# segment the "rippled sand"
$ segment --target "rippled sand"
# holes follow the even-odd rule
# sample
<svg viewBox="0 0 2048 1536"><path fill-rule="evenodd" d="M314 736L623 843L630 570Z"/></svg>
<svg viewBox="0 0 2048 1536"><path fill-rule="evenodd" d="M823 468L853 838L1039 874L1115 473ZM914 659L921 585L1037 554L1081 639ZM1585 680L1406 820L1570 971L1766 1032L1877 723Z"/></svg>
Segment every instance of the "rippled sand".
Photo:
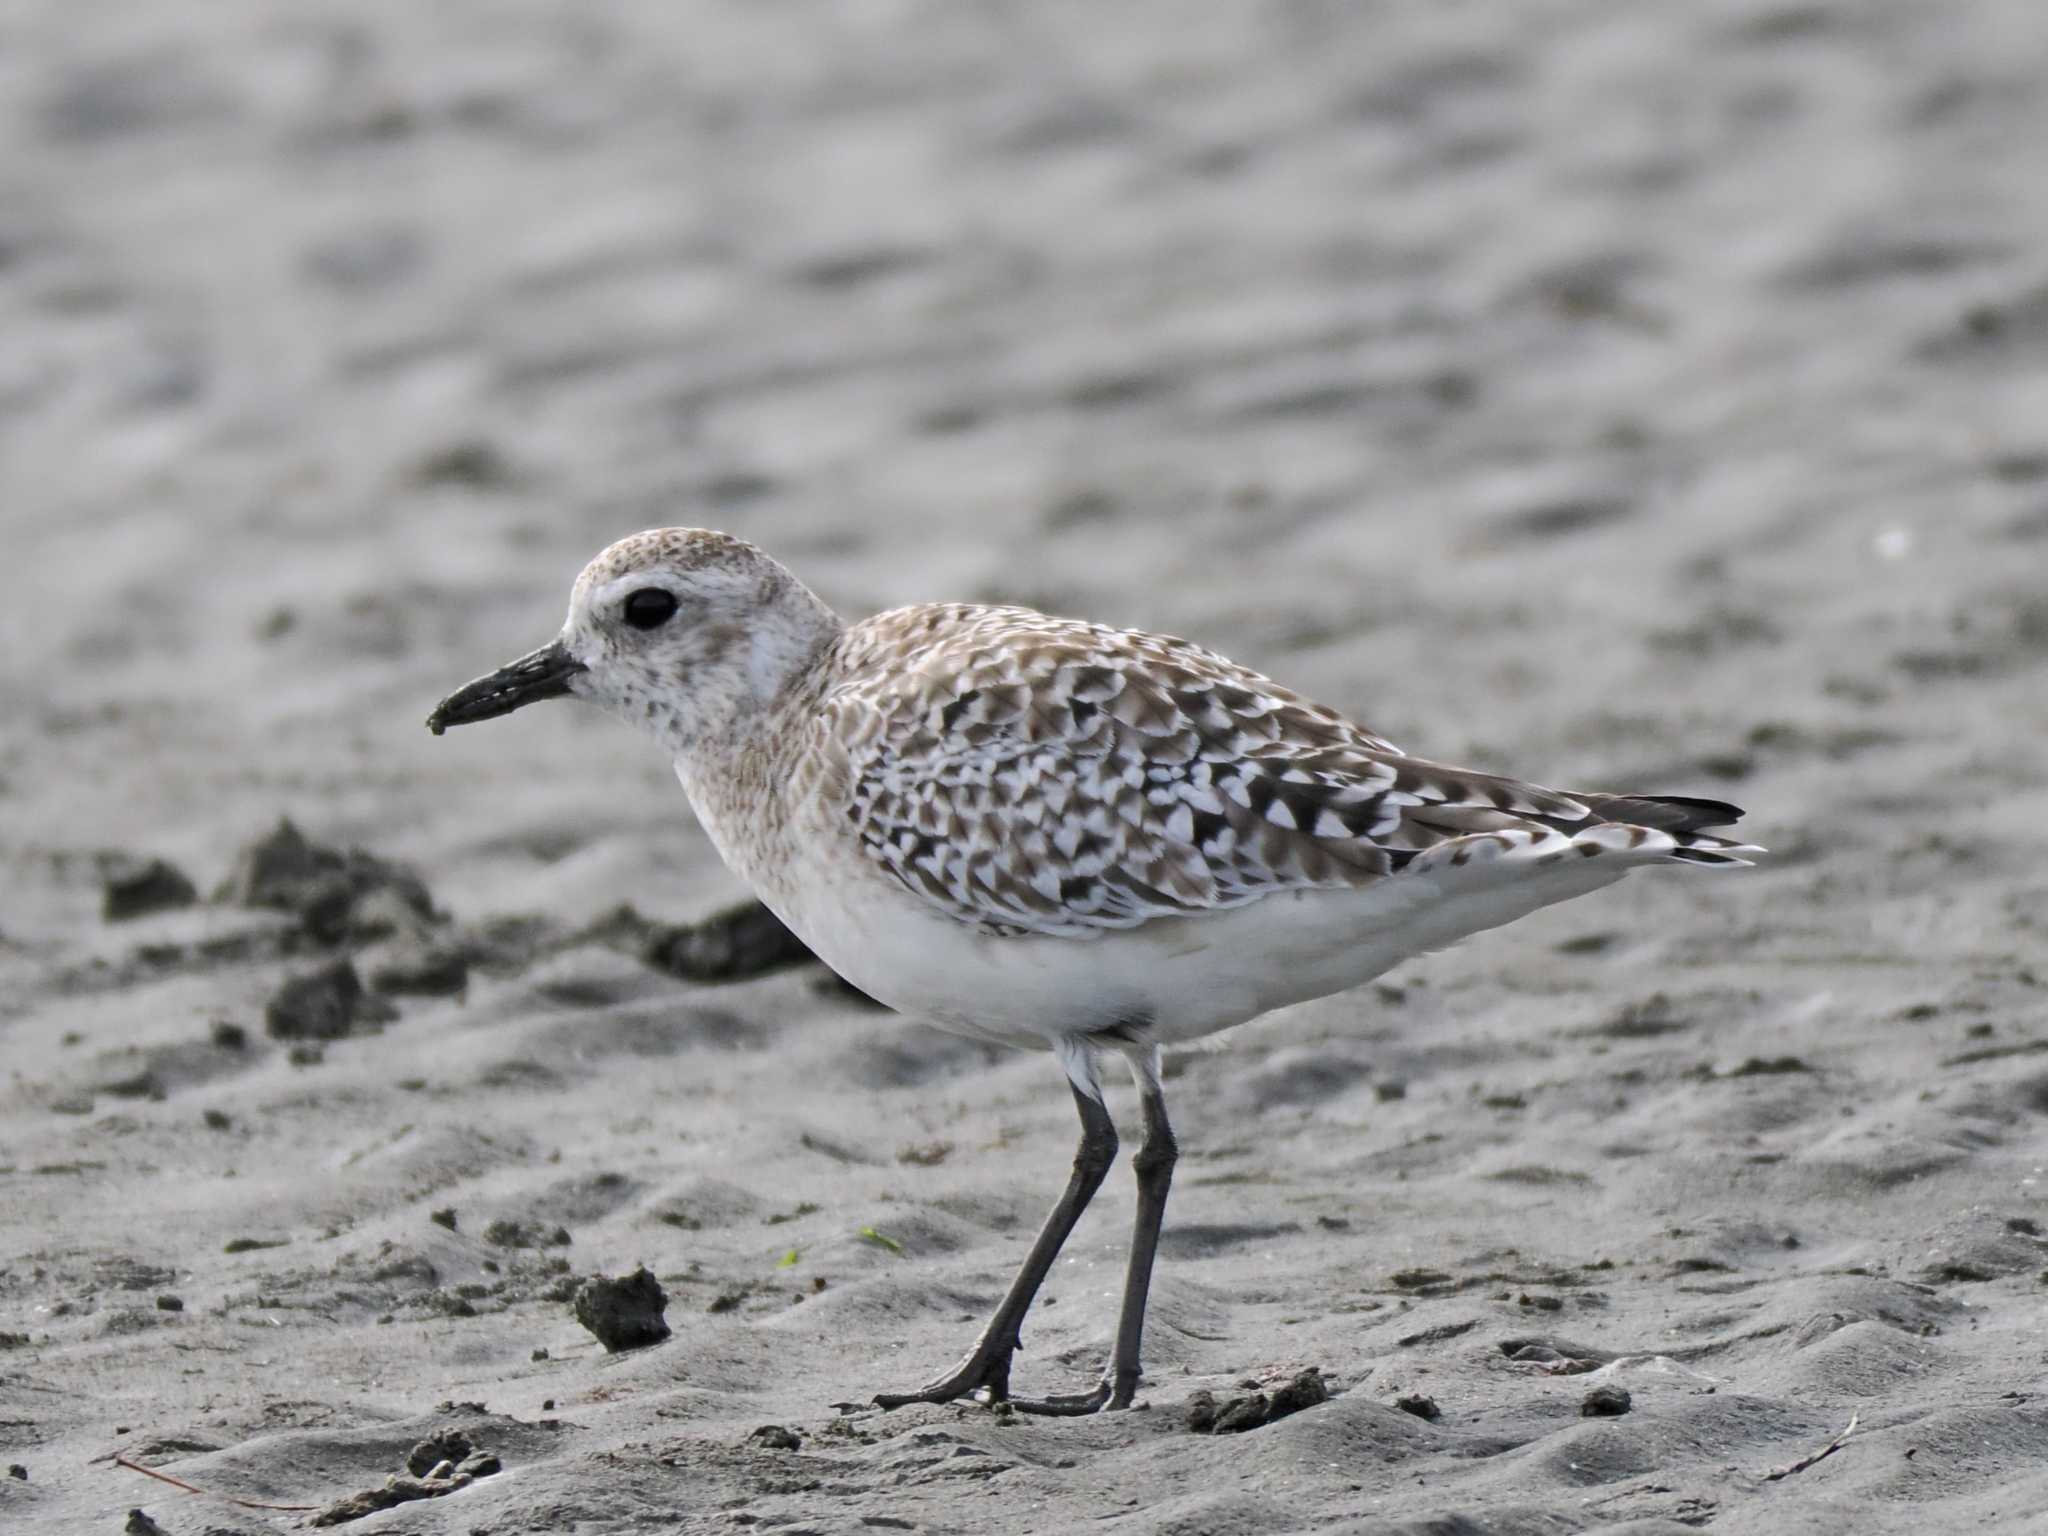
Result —
<svg viewBox="0 0 2048 1536"><path fill-rule="evenodd" d="M2048 728L2048 21L2034 3L1091 7L944 3L331 9L225 0L203 7L13 5L0 24L0 1441L0 1526L110 1532L137 1505L177 1533L276 1530L363 1489L451 1425L504 1469L363 1531L1490 1532L2027 1532L2048 1503L2045 733ZM419 722L449 687L549 637L582 560L618 533L679 521L752 536L849 612L931 597L998 597L1191 635L1352 713L1413 750L1554 783L1706 794L1743 802L1770 861L1726 878L1645 875L1174 1063L1183 1160L1156 1286L1142 1411L1077 1422L1013 1421L973 1408L838 1412L951 1362L994 1300L1066 1170L1073 1114L1049 1060L990 1052L873 1011L803 969L731 987L691 986L640 962L648 931L737 899L662 762L627 731L565 706L432 741ZM1020 1390L1072 1386L1108 1346L1131 1196L1120 1172L1077 1234L1027 1335ZM443 921L425 926L383 875L288 912L256 906L237 854L288 815L310 840L409 866ZM669 1294L667 1343L607 1357L569 1315L573 1282L645 1263ZM285 983L347 956L370 993L327 1040L273 1037L265 1010ZM1332 1400L1243 1436L1192 1433L1184 1409L1313 1367ZM169 861L201 899L107 922L107 852ZM196 1498L112 1463L116 1452L207 1490ZM1584 1416L1600 1386L1626 1388L1628 1413Z"/></svg>

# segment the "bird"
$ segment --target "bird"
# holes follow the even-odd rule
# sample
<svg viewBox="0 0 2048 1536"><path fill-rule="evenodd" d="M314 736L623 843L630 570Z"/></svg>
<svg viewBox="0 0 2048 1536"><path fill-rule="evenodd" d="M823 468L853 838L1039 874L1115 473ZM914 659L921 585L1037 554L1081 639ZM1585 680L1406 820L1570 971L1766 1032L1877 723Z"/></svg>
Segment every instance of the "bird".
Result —
<svg viewBox="0 0 2048 1536"><path fill-rule="evenodd" d="M648 733L667 751L699 822L725 863L831 970L896 1011L984 1041L1049 1051L1063 1072L1082 1127L1068 1181L990 1319L958 1364L910 1390L877 1394L881 1408L969 1399L1054 1416L1129 1408L1138 1389L1145 1307L1178 1147L1167 1109L1161 1053L1286 1006L1358 987L1398 963L1656 865L1743 866L1765 850L1709 830L1736 822L1739 807L1694 797L1562 791L1413 757L1357 723L1211 650L1178 638L991 604L922 602L849 623L755 544L716 530L664 527L610 545L577 576L558 637L445 697L426 721L435 734L557 697L584 698ZM1079 1391L1013 1396L1010 1378L1028 1308L1119 1150L1099 1071L1120 1056L1137 1086L1136 1214L1114 1342L1098 1379Z"/></svg>

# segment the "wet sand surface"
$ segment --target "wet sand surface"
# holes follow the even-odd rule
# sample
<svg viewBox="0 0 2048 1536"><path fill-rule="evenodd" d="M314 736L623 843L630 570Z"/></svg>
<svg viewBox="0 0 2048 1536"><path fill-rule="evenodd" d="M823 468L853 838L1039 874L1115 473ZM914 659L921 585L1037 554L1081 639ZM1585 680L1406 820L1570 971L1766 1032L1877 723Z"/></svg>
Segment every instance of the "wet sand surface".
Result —
<svg viewBox="0 0 2048 1536"><path fill-rule="evenodd" d="M2048 18L2036 4L1075 5L298 6L226 0L203 7L14 5L0 20L0 1343L0 1527L113 1532L139 1506L171 1534L287 1530L415 1462L417 1501L361 1520L364 1532L1529 1532L2038 1531L2048 1499L2048 876L2048 177ZM645 962L670 931L739 899L657 752L593 711L558 705L433 741L419 724L436 697L553 634L575 570L614 536L668 522L724 527L763 543L848 614L937 597L1011 600L1189 635L1273 674L1424 755L1558 784L1736 799L1772 857L1748 873L1654 872L1172 1060L1181 1144L1137 1412L1049 1423L964 1407L840 1411L950 1365L1006 1283L1072 1154L1074 1114L1049 1058L988 1050L864 1006L813 968L709 987ZM1121 1168L1076 1234L1027 1330L1020 1391L1078 1386L1108 1348L1132 1199ZM667 1296L665 1342L609 1355L572 1315L579 1283L645 1266ZM1241 1433L1196 1421L1315 1368L1330 1400Z"/></svg>

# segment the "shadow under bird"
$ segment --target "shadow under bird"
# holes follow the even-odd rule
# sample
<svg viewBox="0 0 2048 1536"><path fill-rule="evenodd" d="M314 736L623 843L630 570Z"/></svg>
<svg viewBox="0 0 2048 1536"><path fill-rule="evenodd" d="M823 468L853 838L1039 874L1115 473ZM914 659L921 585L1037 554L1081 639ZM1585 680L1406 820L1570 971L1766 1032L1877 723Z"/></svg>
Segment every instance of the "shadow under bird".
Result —
<svg viewBox="0 0 2048 1536"><path fill-rule="evenodd" d="M599 704L659 740L724 862L826 963L869 996L956 1033L1052 1052L1067 1076L1082 1126L1071 1177L988 1325L958 1366L915 1389L876 1397L882 1407L976 1397L1033 1412L1076 1414L1129 1406L1140 1378L1140 1343L1150 1276L1177 1151L1162 1089L1161 1050L1369 980L1402 960L1609 884L1642 865L1741 866L1762 849L1705 831L1737 820L1737 807L1705 799L1561 791L1412 758L1370 731L1236 663L1186 641L994 605L923 603L848 624L759 548L717 531L663 528L606 548L575 580L565 627L552 643L450 694L427 720L434 733L566 695ZM1118 1150L1097 1073L1106 1053L1127 1061L1143 1106L1135 1228L1113 1352L1097 1384L1073 1394L1013 1399L1009 1379L1025 1313Z"/></svg>

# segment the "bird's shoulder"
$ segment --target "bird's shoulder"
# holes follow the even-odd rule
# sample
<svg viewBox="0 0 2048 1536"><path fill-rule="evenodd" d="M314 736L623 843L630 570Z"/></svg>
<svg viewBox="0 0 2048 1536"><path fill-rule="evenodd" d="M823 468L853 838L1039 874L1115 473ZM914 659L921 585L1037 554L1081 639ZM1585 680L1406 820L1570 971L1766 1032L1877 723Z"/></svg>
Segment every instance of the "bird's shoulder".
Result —
<svg viewBox="0 0 2048 1536"><path fill-rule="evenodd" d="M1019 607L944 602L890 610L849 628L842 640L829 701L835 710L860 713L876 725L880 750L921 760L989 748L1005 752L1027 745L1054 746L1083 757L1137 747L1150 759L1206 757L1213 762L1264 748L1307 749L1349 746L1392 752L1385 739L1227 657L1178 637L1062 618Z"/></svg>

